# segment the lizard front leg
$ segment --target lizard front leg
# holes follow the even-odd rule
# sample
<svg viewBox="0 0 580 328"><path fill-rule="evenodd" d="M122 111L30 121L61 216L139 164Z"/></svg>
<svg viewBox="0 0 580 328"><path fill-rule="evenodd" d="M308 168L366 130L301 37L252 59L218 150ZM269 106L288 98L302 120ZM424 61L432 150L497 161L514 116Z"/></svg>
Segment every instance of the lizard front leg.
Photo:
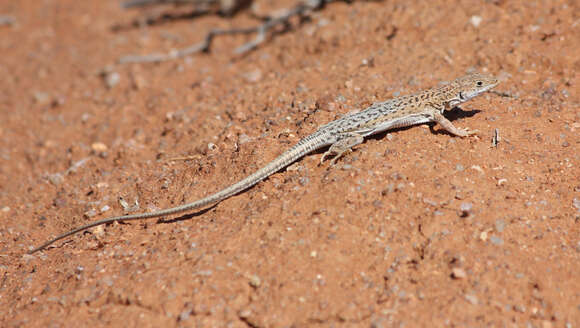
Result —
<svg viewBox="0 0 580 328"><path fill-rule="evenodd" d="M454 135L462 137L465 137L479 133L479 130L460 129L456 127L438 111L435 111L432 117L433 121L434 121L442 126L445 130Z"/></svg>
<svg viewBox="0 0 580 328"><path fill-rule="evenodd" d="M332 157L330 164L333 166L335 165L337 160L347 153L352 151L352 147L360 144L364 141L364 137L362 135L352 132L344 133L339 136L337 141L331 145L328 151L324 153L321 158L320 163L322 164L326 157Z"/></svg>

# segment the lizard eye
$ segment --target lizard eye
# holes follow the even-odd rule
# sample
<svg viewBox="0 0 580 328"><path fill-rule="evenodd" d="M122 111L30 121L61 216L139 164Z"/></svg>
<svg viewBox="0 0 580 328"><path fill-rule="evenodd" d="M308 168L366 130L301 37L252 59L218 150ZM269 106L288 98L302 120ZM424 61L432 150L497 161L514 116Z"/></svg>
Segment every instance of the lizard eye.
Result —
<svg viewBox="0 0 580 328"><path fill-rule="evenodd" d="M477 81L476 84L477 86L481 87L483 84L483 82L481 81Z"/></svg>

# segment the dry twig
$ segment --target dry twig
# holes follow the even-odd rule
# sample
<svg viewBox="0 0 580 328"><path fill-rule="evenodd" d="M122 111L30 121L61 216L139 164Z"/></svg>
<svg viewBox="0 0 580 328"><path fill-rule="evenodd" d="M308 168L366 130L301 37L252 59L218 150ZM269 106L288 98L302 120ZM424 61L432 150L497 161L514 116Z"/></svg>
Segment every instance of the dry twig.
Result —
<svg viewBox="0 0 580 328"><path fill-rule="evenodd" d="M214 29L207 33L203 41L183 49L173 50L168 53L162 53L143 55L128 55L119 59L120 63L131 63L158 62L177 59L201 52L209 52L212 40L218 35L245 34L257 33L257 37L234 50L234 55L242 55L254 49L266 40L267 32L278 25L284 26L283 32L287 31L290 27L290 19L295 16L299 16L302 22L312 11L321 9L327 3L336 0L308 0L303 2L275 17L269 16L263 17L264 23L255 27L243 28L221 29ZM134 0L130 3L140 2L141 3L145 2L149 3L156 2L194 2L197 0Z"/></svg>

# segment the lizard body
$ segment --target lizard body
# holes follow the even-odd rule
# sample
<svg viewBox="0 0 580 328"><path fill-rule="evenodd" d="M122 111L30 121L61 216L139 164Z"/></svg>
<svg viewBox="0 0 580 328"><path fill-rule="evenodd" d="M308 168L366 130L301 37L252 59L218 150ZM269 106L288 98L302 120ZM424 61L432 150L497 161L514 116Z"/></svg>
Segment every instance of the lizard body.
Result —
<svg viewBox="0 0 580 328"><path fill-rule="evenodd" d="M316 150L330 146L328 151L321 158L322 163L326 157L332 156L331 165L335 164L336 160L355 146L362 143L365 137L391 129L431 122L439 123L445 130L456 136L465 137L477 132L457 128L443 116L444 112L485 92L496 86L500 82L492 77L480 74L471 74L459 78L444 85L413 94L399 97L383 102L376 103L359 112L347 115L320 127L317 131L303 138L295 145L266 165L240 181L204 198L179 206L149 213L140 213L106 218L74 229L58 236L33 249L28 253L33 253L43 249L57 241L92 227L109 223L160 217L195 210L224 200L251 187L306 155Z"/></svg>

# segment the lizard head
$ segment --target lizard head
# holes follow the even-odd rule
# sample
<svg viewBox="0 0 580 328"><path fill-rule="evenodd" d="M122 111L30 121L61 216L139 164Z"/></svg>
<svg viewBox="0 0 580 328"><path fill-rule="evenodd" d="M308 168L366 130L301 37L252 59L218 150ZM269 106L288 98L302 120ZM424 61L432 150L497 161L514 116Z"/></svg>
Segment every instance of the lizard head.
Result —
<svg viewBox="0 0 580 328"><path fill-rule="evenodd" d="M451 99L449 99L448 103L449 109L459 104L467 101L493 88L499 84L499 81L494 77L481 74L471 74L459 78L451 82Z"/></svg>

